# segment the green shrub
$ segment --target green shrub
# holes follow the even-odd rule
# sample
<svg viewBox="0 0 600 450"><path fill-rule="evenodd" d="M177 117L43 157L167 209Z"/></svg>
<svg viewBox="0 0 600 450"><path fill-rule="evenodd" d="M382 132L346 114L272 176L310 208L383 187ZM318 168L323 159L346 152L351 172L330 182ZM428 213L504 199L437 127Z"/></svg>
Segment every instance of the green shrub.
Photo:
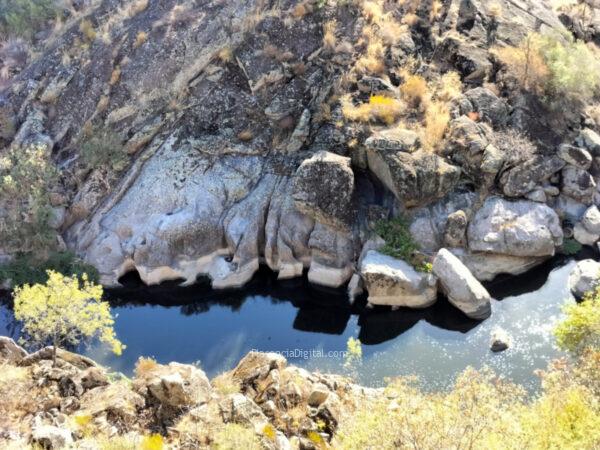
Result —
<svg viewBox="0 0 600 450"><path fill-rule="evenodd" d="M99 130L95 132L81 144L81 156L84 163L89 169L98 169L102 168L118 172L124 169L127 166L128 158L123 146L121 138L118 134L110 130Z"/></svg>
<svg viewBox="0 0 600 450"><path fill-rule="evenodd" d="M0 34L5 37L10 36L19 36L30 39L39 31L41 30L48 21L56 17L59 10L57 3L53 0L0 0Z"/></svg>
<svg viewBox="0 0 600 450"><path fill-rule="evenodd" d="M47 271L51 270L67 276L76 276L81 279L83 274L87 274L90 281L98 284L99 278L99 274L95 267L85 263L70 252L52 252L47 259L42 261L36 260L30 255L19 255L9 262L0 266L0 282L5 282L9 281L14 286L20 286L27 283L32 284L44 284L48 279Z"/></svg>
<svg viewBox="0 0 600 450"><path fill-rule="evenodd" d="M10 253L35 253L42 256L56 245L56 233L49 225L51 214L49 198L49 191L58 177L58 173L50 157L50 149L43 143L33 143L23 147L11 147L7 154L0 159L0 200L2 212L0 216L0 241L5 252Z"/></svg>
<svg viewBox="0 0 600 450"><path fill-rule="evenodd" d="M565 239L562 249L562 253L566 255L575 255L581 251L582 247L582 246L579 242L574 239Z"/></svg>
<svg viewBox="0 0 600 450"><path fill-rule="evenodd" d="M588 349L600 350L600 286L592 291L587 293L581 303L570 304L565 306L564 311L566 318L555 328L555 333L559 347L574 353L580 353Z"/></svg>
<svg viewBox="0 0 600 450"><path fill-rule="evenodd" d="M395 218L390 220L379 221L375 227L375 232L385 241L385 245L379 250L382 253L395 258L401 259L411 264L418 270L425 272L431 272L431 265L426 262L419 260L417 253L420 248L413 239L409 227L409 223L403 218Z"/></svg>
<svg viewBox="0 0 600 450"><path fill-rule="evenodd" d="M499 58L515 76L524 89L538 93L548 99L557 99L562 98L586 101L592 98L600 86L600 62L597 54L582 41L576 41L569 35L543 35L536 33L530 33L518 47L507 47L495 49Z"/></svg>

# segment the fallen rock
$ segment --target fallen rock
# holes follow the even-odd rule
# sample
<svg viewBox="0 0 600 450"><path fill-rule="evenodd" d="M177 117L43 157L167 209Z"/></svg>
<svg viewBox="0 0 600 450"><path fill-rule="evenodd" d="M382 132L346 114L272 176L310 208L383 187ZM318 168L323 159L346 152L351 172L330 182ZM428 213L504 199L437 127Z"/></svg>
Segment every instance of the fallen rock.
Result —
<svg viewBox="0 0 600 450"><path fill-rule="evenodd" d="M419 151L411 154L403 152L375 149L367 149L367 155L369 169L394 195L408 207L427 204L442 197L451 191L458 183L461 171L459 167L451 165L438 155L423 151Z"/></svg>
<svg viewBox="0 0 600 450"><path fill-rule="evenodd" d="M55 450L64 448L73 443L73 439L72 432L67 429L49 425L42 425L34 428L32 434L32 442L39 445L41 447L46 449Z"/></svg>
<svg viewBox="0 0 600 450"><path fill-rule="evenodd" d="M594 192L596 191L596 183L590 173L586 171L573 166L567 166L562 171L562 193L585 204L591 204Z"/></svg>
<svg viewBox="0 0 600 450"><path fill-rule="evenodd" d="M350 159L329 152L321 151L302 163L295 174L293 188L293 197L296 208L301 212L321 223L335 228L344 230L348 229L353 221L354 215L352 202L354 190L354 176L350 163Z"/></svg>
<svg viewBox="0 0 600 450"><path fill-rule="evenodd" d="M462 311L469 317L478 320L483 320L491 315L491 297L487 291L460 260L446 249L441 249L435 258L433 264L433 272L439 279L441 288L452 304Z"/></svg>
<svg viewBox="0 0 600 450"><path fill-rule="evenodd" d="M234 422L246 425L265 424L269 422L267 418L258 405L250 399L242 394L231 394L219 404L219 406L224 422Z"/></svg>
<svg viewBox="0 0 600 450"><path fill-rule="evenodd" d="M591 259L587 259L578 262L571 272L568 283L572 294L578 299L583 298L584 294L594 289L598 285L600 278L600 263Z"/></svg>
<svg viewBox="0 0 600 450"><path fill-rule="evenodd" d="M483 252L515 256L537 257L554 255L555 247L562 244L563 233L558 216L553 210L546 205L525 200L517 201L509 201L499 197L489 197L477 212L471 221L468 228L468 235L469 249L473 252Z"/></svg>
<svg viewBox="0 0 600 450"><path fill-rule="evenodd" d="M505 126L508 120L509 108L505 100L499 98L492 92L488 89L483 87L478 87L465 92L465 96L472 104L475 112L479 114L482 120L488 121L494 125L494 127L500 127Z"/></svg>
<svg viewBox="0 0 600 450"><path fill-rule="evenodd" d="M449 215L448 218L444 235L444 243L450 247L464 247L466 244L466 234L468 223L468 219L466 214L462 209Z"/></svg>
<svg viewBox="0 0 600 450"><path fill-rule="evenodd" d="M419 135L415 131L397 128L393 128L378 132L370 137L365 142L365 148L372 150L392 151L394 152L398 151L411 153L416 151L420 146L421 144Z"/></svg>
<svg viewBox="0 0 600 450"><path fill-rule="evenodd" d="M600 155L600 136L594 131L588 128L584 128L580 133L577 139L577 144L582 147L586 149L595 157Z"/></svg>
<svg viewBox="0 0 600 450"><path fill-rule="evenodd" d="M88 391L81 397L81 406L79 414L91 416L95 418L100 416L112 422L116 422L123 426L135 423L138 419L139 410L145 405L144 397L132 391L128 384L122 383L112 383L108 385L95 388Z"/></svg>
<svg viewBox="0 0 600 450"><path fill-rule="evenodd" d="M313 385L312 389L309 395L307 402L309 406L317 407L326 401L330 393L328 387L320 383L316 383L318 384Z"/></svg>
<svg viewBox="0 0 600 450"><path fill-rule="evenodd" d="M566 165L565 161L557 157L550 157L536 156L528 161L504 172L500 179L500 185L504 194L510 197L520 197L525 195L533 190L540 184L562 169Z"/></svg>
<svg viewBox="0 0 600 450"><path fill-rule="evenodd" d="M564 160L567 163L578 168L583 170L587 170L591 167L592 161L592 155L586 150L582 148L566 144L561 144L558 151L557 156Z"/></svg>
<svg viewBox="0 0 600 450"><path fill-rule="evenodd" d="M437 298L436 279L433 275L416 271L412 266L404 261L371 250L367 252L361 263L360 272L369 295L368 302L374 305L384 305L398 307L424 308L434 304Z"/></svg>
<svg viewBox="0 0 600 450"><path fill-rule="evenodd" d="M510 347L511 343L511 338L505 330L497 328L492 331L491 339L490 350L495 353L505 351Z"/></svg>
<svg viewBox="0 0 600 450"><path fill-rule="evenodd" d="M270 371L275 369L280 370L284 369L287 364L286 358L276 353L249 352L238 364L232 373L232 378L236 381L243 385L249 384L255 381L255 380L264 378L268 375Z"/></svg>
<svg viewBox="0 0 600 450"><path fill-rule="evenodd" d="M4 336L0 336L0 363L17 363L27 356L27 352L21 347L15 343L13 339Z"/></svg>
<svg viewBox="0 0 600 450"><path fill-rule="evenodd" d="M163 404L174 407L186 407L193 406L206 402L210 399L211 391L211 386L207 377L203 371L195 366L176 363L171 363L166 366L159 365L152 371L146 384L148 391Z"/></svg>

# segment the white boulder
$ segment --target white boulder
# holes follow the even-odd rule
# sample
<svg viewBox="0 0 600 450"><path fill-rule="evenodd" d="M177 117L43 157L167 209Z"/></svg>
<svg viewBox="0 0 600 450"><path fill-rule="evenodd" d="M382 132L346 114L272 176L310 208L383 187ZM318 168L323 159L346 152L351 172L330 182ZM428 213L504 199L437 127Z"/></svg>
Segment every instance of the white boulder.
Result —
<svg viewBox="0 0 600 450"><path fill-rule="evenodd" d="M587 259L578 262L571 272L569 279L569 288L574 296L579 299L583 297L585 293L595 288L598 284L600 277L600 263L591 259Z"/></svg>
<svg viewBox="0 0 600 450"><path fill-rule="evenodd" d="M555 247L562 244L563 234L559 218L555 212L547 205L525 200L515 201L509 201L499 197L489 197L478 211L470 223L468 230L469 249L473 252L482 252L516 256L538 257L554 255Z"/></svg>
<svg viewBox="0 0 600 450"><path fill-rule="evenodd" d="M479 320L485 319L491 315L491 299L489 293L458 258L446 249L441 249L434 260L433 265L433 272L438 278L440 283L441 289L446 295L451 303L466 314L468 317Z"/></svg>
<svg viewBox="0 0 600 450"><path fill-rule="evenodd" d="M368 302L374 305L384 305L396 307L424 308L434 304L437 298L437 279L433 275L416 271L412 266L404 261L370 250L366 254L362 260L360 267L360 272L369 295Z"/></svg>

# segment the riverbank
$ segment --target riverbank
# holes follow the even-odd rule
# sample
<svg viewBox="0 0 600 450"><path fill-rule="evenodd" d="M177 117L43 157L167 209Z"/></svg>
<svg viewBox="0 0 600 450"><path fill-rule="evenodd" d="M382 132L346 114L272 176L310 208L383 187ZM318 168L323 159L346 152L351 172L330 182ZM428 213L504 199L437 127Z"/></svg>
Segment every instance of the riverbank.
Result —
<svg viewBox="0 0 600 450"><path fill-rule="evenodd" d="M554 365L544 376L544 389L539 397L526 397L522 389L486 371L467 370L457 378L454 388L448 393L427 394L414 387L408 379L397 379L381 389L364 388L347 377L311 372L288 364L285 358L273 353L248 353L232 370L210 380L198 366L173 363L161 365L150 359L141 359L131 380L109 372L88 358L60 350L56 366L52 366L50 348L29 355L10 339L0 337L0 447L7 449L25 449L35 444L48 448L107 449L171 448L192 449L323 449L327 448L362 449L372 446L379 448L434 448L458 446L466 438L474 448L532 448L542 443L571 444L569 448L590 449L600 443L597 386L589 383L598 367L598 360L584 358L572 364L565 361Z"/></svg>

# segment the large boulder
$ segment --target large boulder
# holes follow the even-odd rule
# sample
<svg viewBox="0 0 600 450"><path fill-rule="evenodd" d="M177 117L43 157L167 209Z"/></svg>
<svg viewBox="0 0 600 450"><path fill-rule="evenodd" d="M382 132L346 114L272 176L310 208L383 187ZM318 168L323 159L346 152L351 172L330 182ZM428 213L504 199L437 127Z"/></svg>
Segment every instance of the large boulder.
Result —
<svg viewBox="0 0 600 450"><path fill-rule="evenodd" d="M232 378L242 385L247 385L259 380L263 379L268 375L270 371L275 369L280 370L284 369L287 364L286 359L281 355L274 353L268 353L251 351L240 361L232 373Z"/></svg>
<svg viewBox="0 0 600 450"><path fill-rule="evenodd" d="M334 228L343 229L348 229L352 223L354 215L352 202L354 190L354 176L350 163L350 159L329 152L321 151L302 163L295 174L293 188L293 197L296 208L317 221Z"/></svg>
<svg viewBox="0 0 600 450"><path fill-rule="evenodd" d="M411 153L372 148L367 150L368 165L371 172L401 201L408 207L426 204L441 198L452 190L458 183L461 172L460 168L447 163L444 159L435 154L422 151Z"/></svg>
<svg viewBox="0 0 600 450"><path fill-rule="evenodd" d="M464 238L464 230L461 229L464 224L465 230L467 223L463 221L469 219L472 214L477 195L472 192L454 192L449 194L442 199L416 211L411 221L410 230L413 239L423 251L430 252L434 252L446 245L446 238L457 241L456 244L460 243Z"/></svg>
<svg viewBox="0 0 600 450"><path fill-rule="evenodd" d="M369 295L368 300L370 304L398 307L425 308L435 303L437 296L437 280L433 275L416 271L412 266L404 261L370 250L366 254L362 260L360 267L360 272Z"/></svg>
<svg viewBox="0 0 600 450"><path fill-rule="evenodd" d="M528 161L504 172L500 179L500 185L504 194L510 197L520 197L525 195L531 191L538 185L549 178L554 174L558 172L565 166L566 162L562 159L558 157L550 157L536 156Z"/></svg>
<svg viewBox="0 0 600 450"><path fill-rule="evenodd" d="M0 336L0 363L17 363L27 356L27 352L21 347L15 343L13 339L4 336Z"/></svg>
<svg viewBox="0 0 600 450"><path fill-rule="evenodd" d="M599 284L600 278L600 263L591 259L587 259L578 262L571 272L569 278L569 287L572 293L576 298L581 299L585 293L591 291Z"/></svg>
<svg viewBox="0 0 600 450"><path fill-rule="evenodd" d="M572 198L585 204L591 204L593 196L596 190L596 183L590 173L585 170L569 165L562 170L562 193Z"/></svg>
<svg viewBox="0 0 600 450"><path fill-rule="evenodd" d="M503 99L498 98L495 94L488 89L483 87L479 87L467 91L464 95L469 100L473 107L473 111L478 113L482 120L488 121L496 127L496 126L500 127L505 126L508 120L509 108L507 102Z"/></svg>
<svg viewBox="0 0 600 450"><path fill-rule="evenodd" d="M61 428L50 425L41 425L35 427L32 431L32 442L38 445L42 448L52 450L58 450L66 447L73 443L73 439L72 432L65 428Z"/></svg>
<svg viewBox="0 0 600 450"><path fill-rule="evenodd" d="M522 274L545 261L549 257L530 257L514 256L480 252L472 253L459 248L450 249L454 255L458 257L477 279L481 281L491 281L501 274L518 275Z"/></svg>
<svg viewBox="0 0 600 450"><path fill-rule="evenodd" d="M489 293L473 275L465 265L454 255L445 249L441 249L435 258L433 264L433 272L438 278L442 290L446 295L451 303L466 314L468 317L479 320L485 319L491 315L491 299Z"/></svg>
<svg viewBox="0 0 600 450"><path fill-rule="evenodd" d="M476 213L469 225L468 232L469 249L473 252L483 252L515 256L530 257L554 256L555 248L562 244L563 233L558 216L552 209L545 205L538 203L524 200L516 201L509 201L499 197L490 197Z"/></svg>
<svg viewBox="0 0 600 450"><path fill-rule="evenodd" d="M147 390L146 392L150 394L162 404L174 407L188 407L207 402L210 398L212 389L209 381L206 375L202 370L195 366L176 363L173 362L165 366L158 365L154 368L146 375L140 379L136 379L136 381L141 381Z"/></svg>

